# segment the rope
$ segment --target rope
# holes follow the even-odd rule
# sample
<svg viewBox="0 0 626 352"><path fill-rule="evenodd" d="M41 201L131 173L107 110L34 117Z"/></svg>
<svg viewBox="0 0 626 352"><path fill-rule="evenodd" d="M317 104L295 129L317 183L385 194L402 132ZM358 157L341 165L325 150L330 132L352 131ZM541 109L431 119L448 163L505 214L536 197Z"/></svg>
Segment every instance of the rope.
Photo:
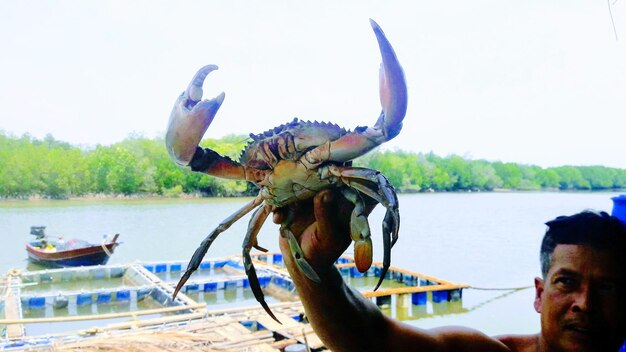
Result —
<svg viewBox="0 0 626 352"><path fill-rule="evenodd" d="M104 252L110 257L112 254L108 249L105 244L105 243L109 241L110 235L105 238L103 238L103 240L101 244L101 246Z"/></svg>
<svg viewBox="0 0 626 352"><path fill-rule="evenodd" d="M533 285L528 285L530 286L513 287L509 288L492 288L476 287L472 286L468 287L468 288L472 289L490 291L513 291L522 290L534 287Z"/></svg>

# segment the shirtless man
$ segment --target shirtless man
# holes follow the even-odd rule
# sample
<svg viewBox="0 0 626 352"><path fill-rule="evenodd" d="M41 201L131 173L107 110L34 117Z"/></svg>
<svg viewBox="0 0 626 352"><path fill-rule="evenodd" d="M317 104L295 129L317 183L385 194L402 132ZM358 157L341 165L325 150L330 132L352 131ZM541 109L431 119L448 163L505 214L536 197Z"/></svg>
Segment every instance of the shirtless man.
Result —
<svg viewBox="0 0 626 352"><path fill-rule="evenodd" d="M532 351L551 352L572 351L617 352L626 338L626 226L617 219L605 213L584 212L568 217L560 217L547 223L549 228L543 240L541 254L542 278L535 278L535 310L540 313L541 331L533 335L510 335L491 337L473 329L462 327L447 327L425 330L394 320L382 314L378 307L355 290L347 286L333 264L350 244L349 225L351 206L340 194L328 190L318 194L312 202L295 204L296 220L291 229L299 240L305 257L321 278L321 285L309 280L299 269L293 260L287 241L281 238L280 243L285 263L296 286L308 318L319 337L332 351ZM281 223L285 217L284 212L274 213L274 223Z"/></svg>

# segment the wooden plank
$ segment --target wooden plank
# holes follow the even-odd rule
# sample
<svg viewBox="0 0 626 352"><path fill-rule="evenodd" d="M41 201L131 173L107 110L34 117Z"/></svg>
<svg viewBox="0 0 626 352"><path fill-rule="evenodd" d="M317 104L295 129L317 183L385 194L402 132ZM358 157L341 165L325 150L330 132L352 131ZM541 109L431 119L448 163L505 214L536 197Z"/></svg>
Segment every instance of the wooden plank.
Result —
<svg viewBox="0 0 626 352"><path fill-rule="evenodd" d="M467 288L469 287L468 285L446 284L442 284L440 285L418 286L412 286L393 288L388 289L384 290L374 291L366 291L361 293L367 298L376 297L402 294L417 293L421 292L444 291Z"/></svg>
<svg viewBox="0 0 626 352"><path fill-rule="evenodd" d="M6 320L21 320L21 303L19 297L20 288L13 288L14 284L18 286L22 284L21 276L7 275L7 283L6 294L4 300L4 313ZM15 324L6 326L6 339L19 339L24 337L24 328L22 324Z"/></svg>
<svg viewBox="0 0 626 352"><path fill-rule="evenodd" d="M40 323L63 322L74 321L95 320L110 319L115 318L136 316L174 312L182 310L197 310L206 307L206 303L197 303L187 306L185 305L152 309L148 309L129 312L107 313L103 314L85 315L58 317L29 318L19 319L6 319L0 320L0 324L12 325L13 324Z"/></svg>

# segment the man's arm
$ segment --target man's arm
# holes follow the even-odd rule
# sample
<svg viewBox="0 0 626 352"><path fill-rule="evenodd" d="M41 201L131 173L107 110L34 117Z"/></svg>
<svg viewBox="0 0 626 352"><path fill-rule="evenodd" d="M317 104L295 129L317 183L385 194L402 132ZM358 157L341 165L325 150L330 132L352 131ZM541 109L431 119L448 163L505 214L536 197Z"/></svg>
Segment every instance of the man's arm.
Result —
<svg viewBox="0 0 626 352"><path fill-rule="evenodd" d="M298 204L295 209L295 221L291 227L300 242L305 258L313 267L322 280L320 284L311 281L300 270L294 260L286 240L280 238L280 247L283 254L285 264L296 286L308 318L317 334L327 346L334 351L509 351L504 344L479 332L463 328L445 328L429 330L418 329L385 316L376 305L345 284L339 272L333 264L351 242L349 235L349 224L351 205L338 193L323 191L314 198L313 204ZM274 221L279 224L283 219L283 213L275 214Z"/></svg>

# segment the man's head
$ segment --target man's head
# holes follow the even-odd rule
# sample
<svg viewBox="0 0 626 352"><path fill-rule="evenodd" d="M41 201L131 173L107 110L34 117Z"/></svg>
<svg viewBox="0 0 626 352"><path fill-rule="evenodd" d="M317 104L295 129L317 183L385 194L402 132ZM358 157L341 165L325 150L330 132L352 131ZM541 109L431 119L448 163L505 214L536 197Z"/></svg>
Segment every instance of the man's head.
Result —
<svg viewBox="0 0 626 352"><path fill-rule="evenodd" d="M547 222L548 229L546 232L541 245L540 256L541 267L543 278L545 279L552 262L552 255L556 246L560 244L568 244L585 245L600 250L615 250L626 255L626 226L617 218L609 215L605 212L596 212L587 210L570 216L560 216L553 220Z"/></svg>
<svg viewBox="0 0 626 352"><path fill-rule="evenodd" d="M626 247L626 226L617 219L603 212L599 213L586 211L575 215L559 217L547 223L548 227L541 246L541 262L543 279L535 278L536 293L535 308L541 315L541 343L544 349L550 351L616 351L626 337Z"/></svg>

